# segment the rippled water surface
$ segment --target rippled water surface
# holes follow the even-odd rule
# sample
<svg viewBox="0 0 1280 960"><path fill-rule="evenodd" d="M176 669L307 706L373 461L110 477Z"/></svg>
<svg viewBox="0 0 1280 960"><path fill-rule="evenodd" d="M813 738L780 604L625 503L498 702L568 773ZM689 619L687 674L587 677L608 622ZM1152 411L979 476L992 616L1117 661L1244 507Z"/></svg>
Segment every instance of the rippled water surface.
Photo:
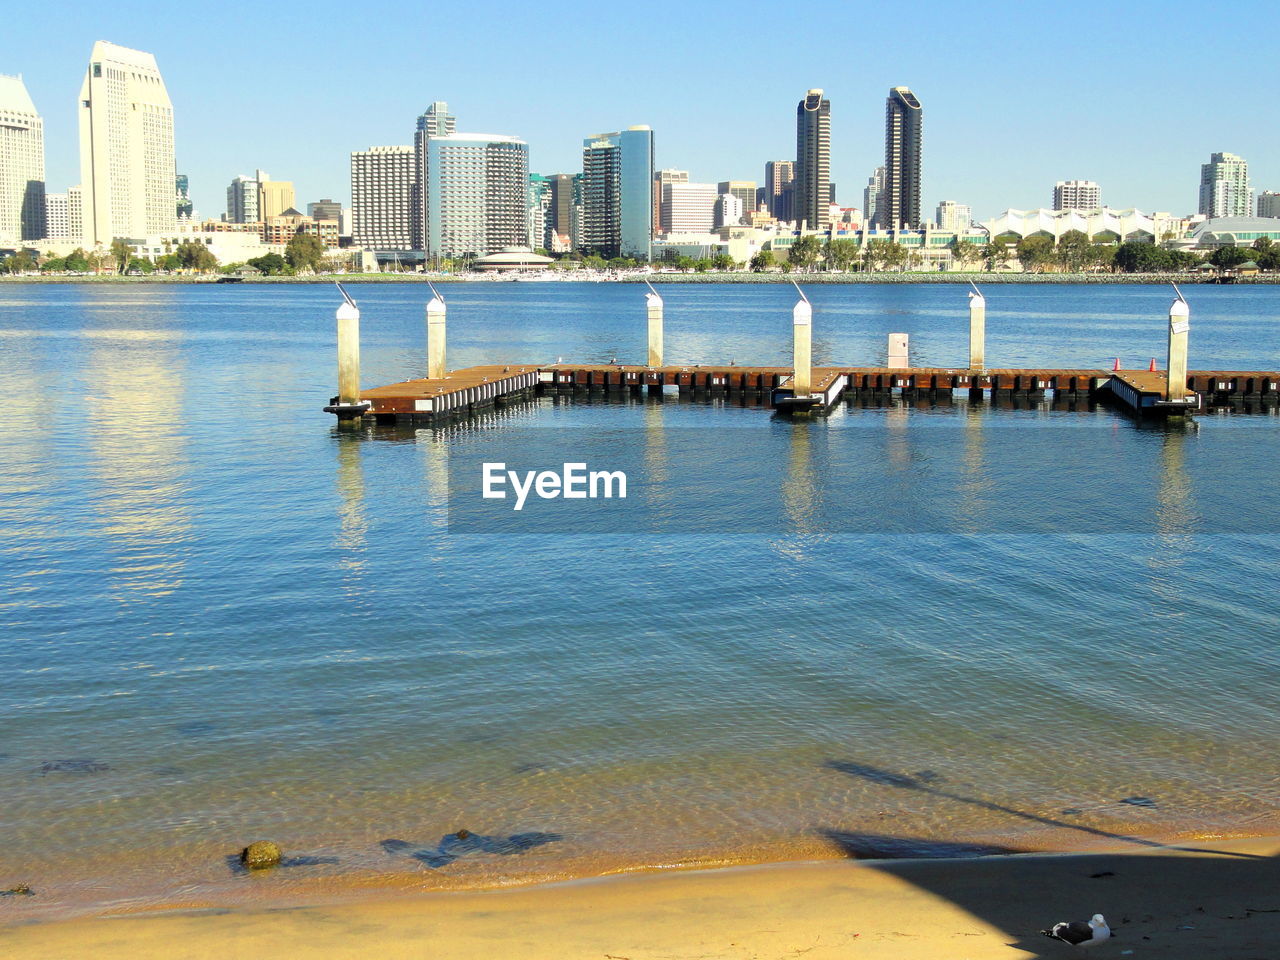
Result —
<svg viewBox="0 0 1280 960"><path fill-rule="evenodd" d="M439 887L514 882L686 862L1082 846L1158 837L1274 831L1280 800L1276 480L1280 419L1266 414L1202 417L1194 430L1144 430L1109 410L994 410L982 405L843 407L823 423L792 424L735 404L531 402L450 430L339 430L320 409L334 391L333 290L322 286L172 287L0 285L0 356L9 407L0 443L0 890L25 881L40 893L9 912L259 897L265 889L225 860L251 839L274 838L295 862L272 879L274 890L346 889L353 880ZM449 287L450 364L642 358L643 298L630 284L496 284ZM1163 355L1168 287L993 287L988 290L988 362L999 366L1136 367ZM659 533L620 525L583 535L566 521L497 535L450 528L449 493L478 459L574 460L585 447L596 462L637 461L637 498L668 515ZM948 286L815 287L815 362L881 363L887 332L908 331L920 364L956 365L967 350L964 292ZM665 288L669 360L787 363L792 293L778 286ZM1280 287L1193 289L1193 368L1280 369ZM363 382L370 386L422 375L424 287L354 286L363 311ZM844 523L883 511L891 536ZM727 513L744 521L738 533L694 521ZM1039 528L1001 525L1030 511L1053 521Z"/></svg>

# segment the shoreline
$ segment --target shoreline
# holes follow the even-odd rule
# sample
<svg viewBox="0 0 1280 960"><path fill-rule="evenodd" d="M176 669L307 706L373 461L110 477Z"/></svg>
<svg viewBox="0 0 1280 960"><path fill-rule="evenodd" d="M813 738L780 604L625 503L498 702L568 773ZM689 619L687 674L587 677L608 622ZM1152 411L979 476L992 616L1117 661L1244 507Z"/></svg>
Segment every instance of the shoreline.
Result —
<svg viewBox="0 0 1280 960"><path fill-rule="evenodd" d="M1059 956L1066 947L1037 935L1055 921L1105 913L1117 936L1107 953L1185 960L1219 957L1246 960L1273 956L1280 932L1280 837L1272 837L1194 842L1141 849L1128 845L1081 853L1034 853L958 859L828 860L702 869L674 869L493 890L431 894L381 891L335 904L237 909L204 906L15 925L5 923L0 900L0 947L13 956L121 958L257 957L288 942L290 957L393 959L433 955L454 958L644 958L847 957L855 943L858 956L921 960L955 956L978 960Z"/></svg>
<svg viewBox="0 0 1280 960"><path fill-rule="evenodd" d="M809 284L967 284L1134 285L1223 285L1194 274L1057 274L928 272L895 274L894 273L814 273L755 273L657 274L613 276L602 275L580 278L567 276L563 279L545 280L522 277L467 276L442 274L339 274L312 276L242 278L225 286L250 285L356 283L485 283L525 282L530 283L720 284L790 284L794 281ZM0 284L102 283L109 284L182 285L218 284L219 276L167 276L163 277L103 275L55 276L16 276L0 275ZM1280 275L1235 278L1227 286L1272 286L1280 284Z"/></svg>

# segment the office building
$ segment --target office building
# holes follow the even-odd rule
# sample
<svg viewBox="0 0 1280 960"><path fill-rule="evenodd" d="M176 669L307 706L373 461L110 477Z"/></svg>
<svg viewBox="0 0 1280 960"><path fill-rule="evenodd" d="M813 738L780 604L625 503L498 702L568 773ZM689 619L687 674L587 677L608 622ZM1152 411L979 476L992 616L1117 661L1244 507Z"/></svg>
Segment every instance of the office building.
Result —
<svg viewBox="0 0 1280 960"><path fill-rule="evenodd" d="M1083 180L1058 181L1053 188L1052 210L1091 210L1101 207L1100 188L1096 182Z"/></svg>
<svg viewBox="0 0 1280 960"><path fill-rule="evenodd" d="M550 248L551 244L549 233L551 198L551 178L542 174L529 173L529 198L528 202L529 218L529 246L533 248Z"/></svg>
<svg viewBox="0 0 1280 960"><path fill-rule="evenodd" d="M1271 218L1280 218L1280 193L1268 191L1260 194L1257 199L1257 216Z"/></svg>
<svg viewBox="0 0 1280 960"><path fill-rule="evenodd" d="M398 146L378 146L351 153L352 241L354 246L379 250L412 250L412 204L414 180L415 153L413 145Z"/></svg>
<svg viewBox="0 0 1280 960"><path fill-rule="evenodd" d="M706 183L668 182L662 184L660 232L664 234L707 233L713 229L715 217L715 208L719 193L715 184Z"/></svg>
<svg viewBox="0 0 1280 960"><path fill-rule="evenodd" d="M295 208L295 192L292 182L286 181L273 181L266 177L264 171L258 171L259 177L259 217L263 220L281 215L286 211Z"/></svg>
<svg viewBox="0 0 1280 960"><path fill-rule="evenodd" d="M938 204L936 211L936 224L940 230L961 233L969 229L972 216L970 206L953 201L945 200Z"/></svg>
<svg viewBox="0 0 1280 960"><path fill-rule="evenodd" d="M335 218L318 219L291 208L281 213L264 219L260 234L262 241L267 244L286 244L297 235L310 235L318 237L326 248L336 248L339 244L339 221Z"/></svg>
<svg viewBox="0 0 1280 960"><path fill-rule="evenodd" d="M764 193L768 211L778 220L788 222L794 219L794 185L796 165L794 161L788 160L766 161Z"/></svg>
<svg viewBox="0 0 1280 960"><path fill-rule="evenodd" d="M744 217L751 211L755 209L755 201L757 185L752 181L722 181L717 184L718 194L731 194L739 199L741 203L741 212L740 217Z"/></svg>
<svg viewBox="0 0 1280 960"><path fill-rule="evenodd" d="M909 88L902 86L892 88L886 102L885 167L885 184L883 209L877 209L878 224L888 228L921 229L922 108L919 101Z"/></svg>
<svg viewBox="0 0 1280 960"><path fill-rule="evenodd" d="M619 256L648 260L653 236L654 138L650 126L638 125L621 132L603 133L585 139L583 145L582 205L580 247L608 258Z"/></svg>
<svg viewBox="0 0 1280 960"><path fill-rule="evenodd" d="M68 189L67 198L68 238L77 241L82 241L85 236L83 214L84 207L82 186L77 185Z"/></svg>
<svg viewBox="0 0 1280 960"><path fill-rule="evenodd" d="M557 174L550 177L550 204L548 210L548 229L561 237L571 237L573 232L574 210L575 205L580 204L581 175Z"/></svg>
<svg viewBox="0 0 1280 960"><path fill-rule="evenodd" d="M259 223L262 219L259 208L259 182L257 176L240 175L233 179L227 189L226 214L225 218L228 223ZM257 172L262 176L262 171Z"/></svg>
<svg viewBox="0 0 1280 960"><path fill-rule="evenodd" d="M428 159L427 142L432 137L453 135L456 131L456 117L449 113L447 101L437 101L430 104L424 113L417 118L414 136L415 161L413 191L411 200L413 209L412 240L413 249L422 250L426 248L428 215L426 204L426 185L428 181Z"/></svg>
<svg viewBox="0 0 1280 960"><path fill-rule="evenodd" d="M172 232L176 224L173 108L154 56L103 41L95 42L80 93L79 121L84 237L86 244L109 244L114 237L135 238Z"/></svg>
<svg viewBox="0 0 1280 960"><path fill-rule="evenodd" d="M342 214L341 204L331 199L326 198L319 201L307 203L307 215L317 220L325 220L340 221Z"/></svg>
<svg viewBox="0 0 1280 960"><path fill-rule="evenodd" d="M180 219L189 219L193 218L194 208L189 193L189 177L184 174L177 174L175 180L175 202L176 216Z"/></svg>
<svg viewBox="0 0 1280 960"><path fill-rule="evenodd" d="M793 215L799 226L813 230L826 229L829 215L830 153L830 101L824 98L822 89L810 89L797 106L797 151L794 186L795 194Z"/></svg>
<svg viewBox="0 0 1280 960"><path fill-rule="evenodd" d="M743 202L739 196L731 193L722 193L718 196L714 209L714 218L713 227L717 229L726 226L733 226L742 225L745 217Z"/></svg>
<svg viewBox="0 0 1280 960"><path fill-rule="evenodd" d="M456 133L442 136L432 135L426 139L427 159L426 207L427 211L426 255L430 257L486 256L512 248L529 248L529 156L527 143L511 136Z"/></svg>
<svg viewBox="0 0 1280 960"><path fill-rule="evenodd" d="M884 194L886 175L886 169L883 165L874 170L863 192L864 221L870 225L879 226L878 214L884 208Z"/></svg>
<svg viewBox="0 0 1280 960"><path fill-rule="evenodd" d="M0 242L14 243L19 241L40 239L46 236L45 179L43 124L21 77L0 75Z"/></svg>
<svg viewBox="0 0 1280 960"><path fill-rule="evenodd" d="M664 185L671 183L686 183L690 182L689 172L675 169L658 170L654 175L653 206L653 231L655 235L663 232L662 203Z"/></svg>
<svg viewBox="0 0 1280 960"><path fill-rule="evenodd" d="M45 195L45 238L51 240L71 240L68 194L63 193L50 193Z"/></svg>
<svg viewBox="0 0 1280 960"><path fill-rule="evenodd" d="M1210 218L1253 215L1253 196L1250 187L1247 160L1230 153L1223 152L1211 154L1210 162L1202 165L1198 212Z"/></svg>

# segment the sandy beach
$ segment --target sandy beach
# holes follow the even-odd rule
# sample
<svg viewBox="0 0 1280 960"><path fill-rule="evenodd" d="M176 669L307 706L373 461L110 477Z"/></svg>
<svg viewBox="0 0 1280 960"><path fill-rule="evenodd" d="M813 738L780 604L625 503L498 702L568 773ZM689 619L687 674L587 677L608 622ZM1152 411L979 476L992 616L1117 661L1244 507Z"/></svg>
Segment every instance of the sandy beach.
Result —
<svg viewBox="0 0 1280 960"><path fill-rule="evenodd" d="M333 906L241 911L215 910L111 917L55 923L0 926L0 955L48 960L140 958L376 958L383 960L414 957L645 960L680 958L894 958L898 960L1000 960L1071 955L1075 948L1041 937L1037 931L1055 921L1105 913L1116 937L1092 951L1095 956L1161 957L1165 960L1271 960L1280 955L1280 837L1079 854L999 856L975 859L842 861L649 874L490 892L397 896Z"/></svg>

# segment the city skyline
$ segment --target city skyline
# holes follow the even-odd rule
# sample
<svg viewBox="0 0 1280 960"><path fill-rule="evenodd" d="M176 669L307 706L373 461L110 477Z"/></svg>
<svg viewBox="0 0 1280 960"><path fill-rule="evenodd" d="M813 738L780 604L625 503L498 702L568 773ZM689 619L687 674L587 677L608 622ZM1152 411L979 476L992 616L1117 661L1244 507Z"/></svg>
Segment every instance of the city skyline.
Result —
<svg viewBox="0 0 1280 960"><path fill-rule="evenodd" d="M672 31L610 11L597 13L629 39L610 58L621 75L648 63L646 83L604 95L555 97L555 90L581 89L576 47L532 12L506 4L481 5L502 13L509 35L484 38L493 47L483 66L469 64L461 52L478 37L474 15L403 13L395 23L369 18L344 28L341 60L361 67L353 81L325 82L324 97L297 81L287 63L267 55L268 44L232 31L236 3L201 41L213 48L226 39L234 54L212 73L208 60L194 55L188 32L143 13L155 5L125 4L77 18L75 31L51 31L38 19L16 18L0 42L0 73L21 74L45 123L47 190L59 194L79 182L75 122L77 82L94 41L104 39L155 54L174 105L178 169L189 175L195 206L203 217L220 215L222 191L234 176L262 166L295 183L300 203L331 196L347 204L348 154L369 145L406 142L405 124L436 100L448 101L473 129L501 131L529 142L532 170L549 174L578 171L582 136L647 123L657 132L655 167L688 169L694 181L759 180L764 162L793 154L795 100L808 87L821 87L833 104L831 180L841 185L840 204L859 207L867 174L882 162L883 90L908 84L930 111L922 210L948 198L971 205L977 217L1043 205L1044 186L1087 170L1117 206L1185 213L1196 211L1197 170L1210 153L1229 152L1247 157L1256 191L1280 188L1280 136L1250 104L1265 103L1275 80L1254 81L1250 98L1229 98L1172 70L1119 80L1097 76L1074 77L1067 94L1057 77L1040 77L1044 66L1031 50L1043 25L1036 12L1011 7L980 23L941 6L927 15L914 42L964 51L961 60L919 58L904 68L892 50L853 71L815 56L796 38L776 37L779 69L760 74L748 64L727 63L695 94L684 75L661 64L681 64L703 27L750 37L753 18L723 19L724 5L714 3L692 16L689 30ZM1089 8L1096 35L1054 48L1068 63L1072 51L1096 57L1133 43L1125 24L1143 22L1142 43L1175 55L1194 50L1198 69L1225 68L1239 52L1228 36L1206 36L1161 7L1160 17L1143 18L1155 5L1139 5L1122 14L1097 4ZM286 2L272 16L288 23L297 40L326 37L331 18ZM821 9L829 36L844 28L869 37L888 14ZM1002 64L1029 73L1019 84L995 88L986 70L968 69L999 52ZM427 27L440 41L428 70L416 70L411 47ZM516 50L535 34L545 39L537 65ZM510 90L543 91L536 114ZM1143 99L1140 113L1115 103ZM715 98L716 110L706 113L704 96ZM271 109L247 108L266 99Z"/></svg>

